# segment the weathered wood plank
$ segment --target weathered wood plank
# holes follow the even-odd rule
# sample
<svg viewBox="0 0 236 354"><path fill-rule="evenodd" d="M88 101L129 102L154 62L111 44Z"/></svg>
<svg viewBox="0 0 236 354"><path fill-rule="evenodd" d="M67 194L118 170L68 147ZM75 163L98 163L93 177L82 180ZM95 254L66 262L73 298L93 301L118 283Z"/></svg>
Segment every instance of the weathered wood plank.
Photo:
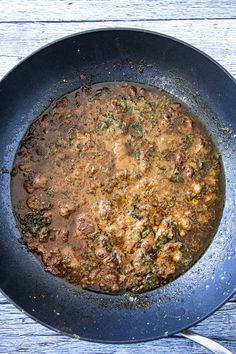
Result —
<svg viewBox="0 0 236 354"><path fill-rule="evenodd" d="M209 351L190 341L182 338L169 338L145 343L121 345L103 344L92 343L88 342L75 340L62 336L50 336L46 337L44 336L36 337L32 336L28 337L23 335L20 337L12 338L9 336L0 343L0 353L21 353L62 354L142 354L146 353L153 354L168 354L172 353L179 354L185 353L200 354L209 354ZM236 351L236 347L235 342L223 341L218 341L233 353Z"/></svg>
<svg viewBox="0 0 236 354"><path fill-rule="evenodd" d="M231 0L216 0L212 1L206 0L172 0L168 1L162 0L154 0L144 1L134 0L130 1L124 0L115 1L107 0L95 0L91 1L83 0L71 0L66 1L56 0L34 0L33 2L26 0L17 0L13 1L5 0L1 0L1 10L0 21L91 21L132 20L163 19L179 19L210 18L231 18L236 17L236 2Z"/></svg>
<svg viewBox="0 0 236 354"><path fill-rule="evenodd" d="M236 19L234 20L215 20L177 21L168 21L126 22L125 26L153 30L174 36L191 44L206 52L224 66L231 74L236 75ZM124 26L123 22L112 22L108 25L100 22L92 23L35 23L5 24L0 24L0 74L1 76L9 70L20 59L28 55L33 51L48 43L61 37L81 31L95 28L119 26Z"/></svg>

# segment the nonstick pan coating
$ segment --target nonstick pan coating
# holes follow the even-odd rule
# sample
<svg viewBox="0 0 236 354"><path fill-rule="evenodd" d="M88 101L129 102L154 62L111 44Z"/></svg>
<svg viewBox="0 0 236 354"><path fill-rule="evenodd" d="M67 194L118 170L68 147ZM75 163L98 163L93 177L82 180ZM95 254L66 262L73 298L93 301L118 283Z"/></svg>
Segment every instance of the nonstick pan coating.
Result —
<svg viewBox="0 0 236 354"><path fill-rule="evenodd" d="M234 293L236 284L235 250L236 246L236 178L235 174L236 158L236 139L232 132L236 130L236 84L232 77L221 67L210 58L187 44L166 36L146 31L126 29L111 29L85 32L65 38L39 50L13 69L0 83L0 176L0 219L0 285L4 294L32 317L49 327L67 334L89 340L105 342L131 342L155 339L175 333L196 323L212 313ZM84 84L79 77L80 72L87 75L87 84L111 81L130 81L156 86L173 94L188 105L200 118L210 131L222 156L226 181L226 201L220 225L212 243L200 260L187 272L171 283L158 289L136 296L128 295L108 295L81 289L44 271L41 262L19 242L20 236L12 211L10 193L10 171L18 145L30 123L54 100Z"/></svg>

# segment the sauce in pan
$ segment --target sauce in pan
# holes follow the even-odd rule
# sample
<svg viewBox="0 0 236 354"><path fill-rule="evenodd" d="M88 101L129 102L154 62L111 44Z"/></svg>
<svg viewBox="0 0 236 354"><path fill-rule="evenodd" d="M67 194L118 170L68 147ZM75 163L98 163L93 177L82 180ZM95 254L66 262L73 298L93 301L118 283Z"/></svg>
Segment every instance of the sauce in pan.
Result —
<svg viewBox="0 0 236 354"><path fill-rule="evenodd" d="M219 156L210 137L189 110L174 98L166 93L150 87L143 87L137 84L117 83L107 83L82 88L53 103L29 128L19 147L12 172L12 201L23 239L29 250L39 255L48 271L83 287L113 293L129 291L141 292L152 289L169 282L188 269L206 249L215 233L223 206L223 174Z"/></svg>

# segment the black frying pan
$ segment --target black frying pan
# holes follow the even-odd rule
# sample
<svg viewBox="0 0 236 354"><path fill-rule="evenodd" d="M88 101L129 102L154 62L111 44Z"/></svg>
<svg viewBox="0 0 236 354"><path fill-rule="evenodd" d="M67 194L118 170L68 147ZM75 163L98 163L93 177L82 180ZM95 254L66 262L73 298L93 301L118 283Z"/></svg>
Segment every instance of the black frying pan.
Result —
<svg viewBox="0 0 236 354"><path fill-rule="evenodd" d="M220 66L204 54L184 43L169 37L151 32L126 29L111 29L86 32L65 38L39 50L12 70L0 83L0 165L1 169L0 182L1 217L0 234L0 285L4 294L8 296L15 304L39 322L66 334L79 336L84 339L105 342L131 342L154 339L173 334L193 325L208 316L226 301L235 292L236 280L235 252L236 242L236 176L235 172L236 160L236 140L231 130L236 132L236 85L234 79ZM11 208L10 185L10 171L18 145L30 123L54 100L67 93L80 87L83 83L78 77L81 72L86 73L90 83L109 81L131 81L156 86L166 90L186 103L201 119L211 133L222 155L226 182L226 199L221 223L213 241L207 251L191 269L170 284L135 297L128 295L108 295L81 289L44 271L41 262L19 242L20 236Z"/></svg>

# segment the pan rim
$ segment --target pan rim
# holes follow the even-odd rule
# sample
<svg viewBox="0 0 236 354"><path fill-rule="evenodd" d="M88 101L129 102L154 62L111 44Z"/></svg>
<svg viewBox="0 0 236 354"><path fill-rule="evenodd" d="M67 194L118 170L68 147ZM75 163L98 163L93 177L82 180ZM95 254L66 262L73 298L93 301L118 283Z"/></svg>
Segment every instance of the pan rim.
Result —
<svg viewBox="0 0 236 354"><path fill-rule="evenodd" d="M82 31L77 32L60 38L45 45L34 51L16 64L16 65L5 74L1 80L0 85L4 80L8 76L23 63L33 56L45 49L64 40L86 34L98 32L111 31L130 31L146 33L161 37L166 38L179 43L197 52L203 56L218 67L222 71L227 75L229 79L233 81L234 84L236 84L236 79L220 64L214 59L199 49L191 45L186 42L171 36L154 31L139 28L127 27L102 27L104 28L93 29ZM9 302L32 319L44 326L63 335L69 336L73 338L78 338L78 336L69 333L51 326L48 324L40 320L35 316L31 314L24 310L11 299L7 295L3 290L1 290L2 294L7 298ZM156 340L162 338L167 338L164 336L157 336L152 338L132 340L118 341L108 341L92 339L84 337L80 337L81 340L98 343L109 344L120 344L137 343ZM235 288L211 313L206 315L195 321L189 326L184 326L178 331L169 332L167 337L173 336L183 330L193 326L200 322L211 315L227 302L234 294L236 290Z"/></svg>

